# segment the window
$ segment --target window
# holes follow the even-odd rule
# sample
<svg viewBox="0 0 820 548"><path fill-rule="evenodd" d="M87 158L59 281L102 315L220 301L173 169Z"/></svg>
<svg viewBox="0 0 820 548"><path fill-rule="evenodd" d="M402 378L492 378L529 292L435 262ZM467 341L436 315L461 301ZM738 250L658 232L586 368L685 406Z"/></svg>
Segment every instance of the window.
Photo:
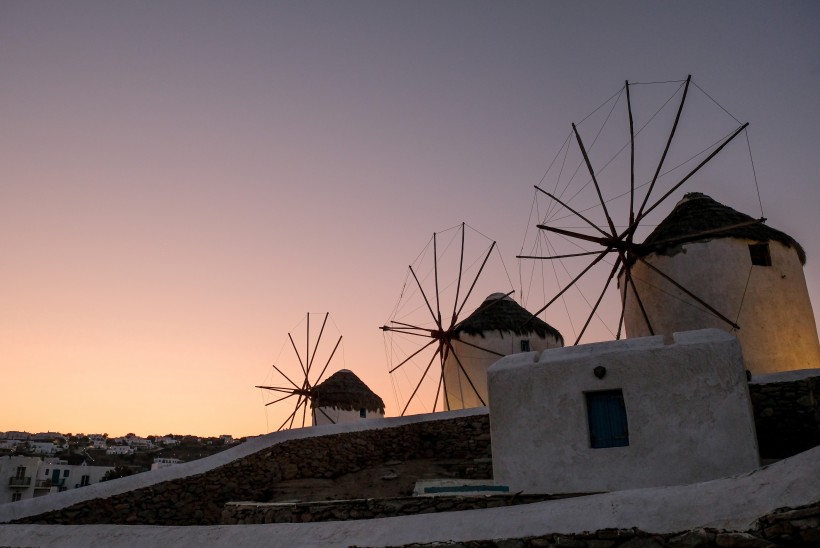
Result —
<svg viewBox="0 0 820 548"><path fill-rule="evenodd" d="M758 243L754 244L749 244L749 249L751 261L753 265L762 266L771 266L772 264L770 252L768 243Z"/></svg>
<svg viewBox="0 0 820 548"><path fill-rule="evenodd" d="M21 479L25 477L26 467L17 467L15 477L17 479Z"/></svg>
<svg viewBox="0 0 820 548"><path fill-rule="evenodd" d="M13 493L12 494L12 502L15 502L21 500L22 495L21 492L15 492Z"/></svg>
<svg viewBox="0 0 820 548"><path fill-rule="evenodd" d="M90 476L88 475L82 475L80 484L81 488L82 486L86 486L90 484Z"/></svg>
<svg viewBox="0 0 820 548"><path fill-rule="evenodd" d="M590 447L597 448L621 447L629 445L627 419L622 389L585 393L590 437Z"/></svg>
<svg viewBox="0 0 820 548"><path fill-rule="evenodd" d="M523 352L529 352L530 350L530 341L525 339L520 341L520 351Z"/></svg>
<svg viewBox="0 0 820 548"><path fill-rule="evenodd" d="M359 414L360 414L360 418L366 418L367 412L366 413L366 408L361 408Z"/></svg>
<svg viewBox="0 0 820 548"><path fill-rule="evenodd" d="M64 477L68 477L70 472L71 471L67 469L63 471L63 475Z"/></svg>

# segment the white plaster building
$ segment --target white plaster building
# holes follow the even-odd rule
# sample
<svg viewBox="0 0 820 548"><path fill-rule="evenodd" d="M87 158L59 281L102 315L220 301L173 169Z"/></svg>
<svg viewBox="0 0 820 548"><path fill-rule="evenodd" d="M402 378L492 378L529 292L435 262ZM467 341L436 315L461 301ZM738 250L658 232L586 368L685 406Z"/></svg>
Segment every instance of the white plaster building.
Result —
<svg viewBox="0 0 820 548"><path fill-rule="evenodd" d="M103 435L96 434L88 435L89 439L89 446L95 449L107 449L107 437Z"/></svg>
<svg viewBox="0 0 820 548"><path fill-rule="evenodd" d="M49 456L54 455L62 449L62 446L57 445L50 441L29 441L28 444L31 451L39 455L47 455Z"/></svg>
<svg viewBox="0 0 820 548"><path fill-rule="evenodd" d="M444 365L444 380L446 396L444 400L445 410L479 407L487 404L487 369L503 356L521 352L538 351L563 346L563 337L557 330L519 305L511 298L501 293L495 293L488 296L476 310L456 326L452 343L455 353L448 355Z"/></svg>
<svg viewBox="0 0 820 548"><path fill-rule="evenodd" d="M738 331L640 261L631 268L639 295L654 334L662 334L712 327L732 332L740 341L747 367L754 375L820 367L820 342L803 271L805 252L798 242L786 234L767 226L700 193L688 193L676 206L670 214L645 240L646 253L642 258L666 274L739 326ZM624 323L628 337L641 337L651 334L631 286L626 294ZM623 291L624 285L622 276L619 283Z"/></svg>
<svg viewBox="0 0 820 548"><path fill-rule="evenodd" d="M32 498L41 494L48 494L49 489L38 485L36 481L37 472L42 461L39 457L15 456L0 457L0 504Z"/></svg>
<svg viewBox="0 0 820 548"><path fill-rule="evenodd" d="M334 374L318 385L314 387L311 402L313 425L330 424L336 424L384 417L384 401L376 394L350 370L342 369Z"/></svg>
<svg viewBox="0 0 820 548"><path fill-rule="evenodd" d="M47 459L41 464L37 475L38 483L48 483L59 491L62 491L84 487L92 484L99 483L106 472L113 469L113 467L103 466L91 466L84 463L77 465L70 465L66 460L52 459Z"/></svg>
<svg viewBox="0 0 820 548"><path fill-rule="evenodd" d="M12 457L0 457L0 504L38 497L61 491L82 487L99 482L103 475L112 467L79 465L70 465L65 461L57 459L48 459L44 461L39 457L10 456Z"/></svg>
<svg viewBox="0 0 820 548"><path fill-rule="evenodd" d="M155 442L156 444L168 447L179 445L182 442L170 436L164 436L156 439Z"/></svg>
<svg viewBox="0 0 820 548"><path fill-rule="evenodd" d="M489 369L493 474L496 483L509 486L511 492L554 493L606 491L699 482L754 470L759 465L754 421L742 356L736 338L722 331L713 329L673 334L666 343L661 336L600 343L508 356Z"/></svg>

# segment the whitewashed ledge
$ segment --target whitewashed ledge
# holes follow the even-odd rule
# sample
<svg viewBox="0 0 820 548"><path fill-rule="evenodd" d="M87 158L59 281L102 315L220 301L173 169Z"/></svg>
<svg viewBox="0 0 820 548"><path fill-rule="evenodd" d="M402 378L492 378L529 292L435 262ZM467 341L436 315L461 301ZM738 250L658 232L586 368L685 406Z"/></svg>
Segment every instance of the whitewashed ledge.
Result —
<svg viewBox="0 0 820 548"><path fill-rule="evenodd" d="M787 371L762 375L757 375L752 377L749 384L769 384L776 383L797 381L809 378L820 376L820 368L815 368L813 369L807 369Z"/></svg>
<svg viewBox="0 0 820 548"><path fill-rule="evenodd" d="M638 528L647 532L663 534L703 527L742 531L749 529L755 519L782 507L797 507L818 501L820 497L820 446L747 474L689 485L629 490L511 507L356 521L288 524L180 527L93 525L62 526L52 525L0 525L0 546L113 547L163 546L188 547L259 545L278 547L352 546L379 546L442 541L458 541L529 537L558 533L569 534L611 528Z"/></svg>
<svg viewBox="0 0 820 548"><path fill-rule="evenodd" d="M256 437L236 446L205 458L160 469L66 491L20 501L0 504L0 523L6 523L14 520L68 507L84 501L101 498L105 498L172 480L201 474L283 442L319 436L388 428L429 421L483 415L488 413L487 407L464 410L390 418L366 420L334 425L327 425L276 432Z"/></svg>

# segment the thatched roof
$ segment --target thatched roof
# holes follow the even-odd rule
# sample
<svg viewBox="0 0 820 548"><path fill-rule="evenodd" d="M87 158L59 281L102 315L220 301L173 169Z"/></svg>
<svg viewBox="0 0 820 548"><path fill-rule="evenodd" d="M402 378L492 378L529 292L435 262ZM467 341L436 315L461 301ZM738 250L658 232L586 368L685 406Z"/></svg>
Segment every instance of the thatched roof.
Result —
<svg viewBox="0 0 820 548"><path fill-rule="evenodd" d="M667 250L686 242L697 241L706 241L716 238L738 238L761 242L776 241L795 249L800 259L801 263L805 264L806 258L805 251L799 243L787 234L761 223L737 227L738 224L754 221L752 217L722 204L702 193L694 192L686 194L673 210L655 229L646 239L643 244L646 248L647 253L654 252L663 254ZM707 234L701 233L721 229L721 230ZM674 242L666 242L674 239Z"/></svg>
<svg viewBox="0 0 820 548"><path fill-rule="evenodd" d="M560 332L516 303L513 299L500 293L494 293L487 297L484 301L475 311L456 326L455 330L456 336L460 333L483 336L488 331L510 332L520 336L534 334L544 338L548 335L554 337L563 345L563 338Z"/></svg>
<svg viewBox="0 0 820 548"><path fill-rule="evenodd" d="M313 397L311 403L311 408L324 407L333 407L347 411L358 410L364 408L370 411L376 411L384 413L384 402L380 397L370 390L368 386L349 370L344 369L335 373L318 385L313 388Z"/></svg>

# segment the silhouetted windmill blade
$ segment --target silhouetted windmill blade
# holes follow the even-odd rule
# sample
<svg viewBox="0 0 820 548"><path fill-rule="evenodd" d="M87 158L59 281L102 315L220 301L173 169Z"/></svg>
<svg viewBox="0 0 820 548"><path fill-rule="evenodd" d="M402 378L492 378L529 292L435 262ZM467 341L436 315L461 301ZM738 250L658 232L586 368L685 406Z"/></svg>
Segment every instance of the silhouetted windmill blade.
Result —
<svg viewBox="0 0 820 548"><path fill-rule="evenodd" d="M497 249L496 243L470 228L482 238L466 237L467 225L462 223L456 227L434 234L416 263L409 265L405 285L393 316L381 328L389 344L388 359L394 360L389 369L395 387L399 380L406 384L409 395L399 403L403 415L407 413L416 399L432 398L433 411L437 410L440 398L446 410L452 409L445 369L452 368L461 373L461 378L470 391L474 391L476 400L486 401L485 397L477 390L472 378L460 364L461 358L452 342L457 339L460 316L482 281L490 258ZM467 346L496 357L503 355L494 350L482 348L480 344L470 343ZM431 374L437 361L439 372ZM442 318L442 310L446 316L452 312L448 319Z"/></svg>
<svg viewBox="0 0 820 548"><path fill-rule="evenodd" d="M304 345L294 337L293 333L287 333L287 345L293 350L284 354L287 359L271 366L276 374L288 384L257 385L257 388L275 393L277 397L272 401L265 403L265 407L277 404L296 403L278 429L292 428L296 425L307 426L309 407L311 420L315 423L316 417L313 404L316 397L316 387L322 382L332 363L342 342L342 336L339 335L332 347L324 344L328 330L329 313L324 313L318 334L313 335L311 331L311 313L305 315ZM323 363L320 370L317 365ZM304 354L298 350L302 347ZM322 416L328 416L323 411Z"/></svg>
<svg viewBox="0 0 820 548"><path fill-rule="evenodd" d="M601 183L601 173L620 156L626 147L601 145L598 141L622 95L616 94L610 110L588 146L579 125L571 124L570 141L562 149L563 158L553 192L542 188L546 175L536 187L536 200L540 193L552 201L543 221L535 224L540 233L536 243L541 246L540 234L544 235L549 253L520 253L517 258L557 261L571 280L567 283L558 283L559 289L533 316L537 316L560 299L564 302L571 287L581 292L581 280L598 272L597 266L603 261L612 266L593 302L582 296L586 305L585 320L575 339L575 344L579 344L599 311L614 278L619 277L621 288L616 338L620 338L625 319L628 294L640 315L631 318L641 318L650 334L654 334L653 322L632 270L635 263L640 262L680 292L733 328L738 327L728 316L653 265L649 265L642 257L654 249L665 249L679 242L712 236L750 226L761 220L745 221L655 241L652 248L633 241L649 215L718 156L748 125L733 118L732 129L727 133L723 130L712 144L670 168L675 149L682 140L687 142L681 131L684 108L691 101L690 86L692 79L689 75L636 132L632 87L640 84L631 84L627 81L622 89L625 94L628 123L629 171L628 191L607 199ZM659 155L642 154L642 158L658 158L651 165L651 177L636 187L636 141L655 118L679 93L680 98L670 127L665 125L665 139L644 139L648 145L663 144ZM629 198L626 220L619 232L614 219L612 203L623 197ZM572 136L577 150L577 169L568 171L569 181L565 179L564 163L571 149ZM586 166L589 177L578 190L569 191L571 184L582 165ZM568 268L564 262L588 256L596 257L579 271ZM592 153L592 146L602 146L607 151L615 151L611 157L596 160ZM568 219L580 221L583 227L559 226L558 221L566 223ZM603 259L612 252L618 253L613 265ZM570 202L580 196L588 201L579 207ZM680 168L685 169L683 176L672 179L671 173ZM577 248L567 250L560 237ZM550 234L557 235L557 243L549 239ZM600 247L597 251L589 249L589 244ZM572 198L564 199L563 194L569 194ZM553 273L559 282L558 270ZM638 191L646 185L645 193ZM547 217L558 218L549 222ZM715 101L703 92L710 101Z"/></svg>
<svg viewBox="0 0 820 548"><path fill-rule="evenodd" d="M287 387L278 387L258 385L255 387L258 388L272 391L285 393L292 394L294 393L294 389Z"/></svg>
<svg viewBox="0 0 820 548"><path fill-rule="evenodd" d="M590 323L602 301L612 280L617 273L618 268L622 263L622 258L620 255L616 261L596 302L587 318L574 343L576 345L579 343Z"/></svg>
<svg viewBox="0 0 820 548"><path fill-rule="evenodd" d="M289 394L280 398L267 403L264 405L269 406L285 400L287 399L295 396L295 394Z"/></svg>
<svg viewBox="0 0 820 548"><path fill-rule="evenodd" d="M330 363L334 356L342 340L342 336L339 337L329 357L320 373L317 377L313 385L318 385L322 381ZM321 332L320 335L321 338Z"/></svg>
<svg viewBox="0 0 820 548"><path fill-rule="evenodd" d="M450 341L447 341L447 345L455 360L458 366L459 371L463 374L472 390L483 406L486 406L486 402L476 387L472 379L468 373L465 369L460 358L459 358L458 354Z"/></svg>
<svg viewBox="0 0 820 548"><path fill-rule="evenodd" d="M678 126L686 99L692 75L688 75L683 90L682 96L672 128L670 132L663 152L660 159L649 187L639 208L637 217L642 217L645 208L662 168L672 143ZM627 80L625 85L631 120L631 102L629 99L629 84ZM634 136L630 135L630 141L632 144L632 154L634 159ZM634 182L634 161L631 168L632 179ZM634 183L633 181L631 193L634 197ZM629 224L632 224L632 219Z"/></svg>

